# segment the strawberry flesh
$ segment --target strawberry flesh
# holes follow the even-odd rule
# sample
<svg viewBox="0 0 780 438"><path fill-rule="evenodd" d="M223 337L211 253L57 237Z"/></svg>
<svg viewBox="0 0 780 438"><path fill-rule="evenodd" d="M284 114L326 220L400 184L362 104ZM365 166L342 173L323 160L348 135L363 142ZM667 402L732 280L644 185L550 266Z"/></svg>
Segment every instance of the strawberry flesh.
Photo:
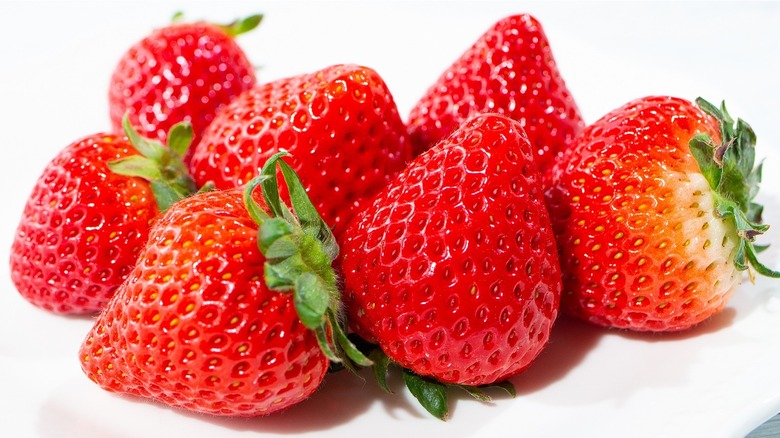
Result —
<svg viewBox="0 0 780 438"><path fill-rule="evenodd" d="M696 134L707 134L718 144L721 140L718 122L688 101L669 97L648 97L631 102L605 116L585 130L554 170L555 186L548 194L548 201L560 251L564 282L562 310L566 313L600 325L644 331L676 331L688 328L721 311L742 277L733 262L739 238L732 224L717 214L712 191L689 149L688 143Z"/></svg>
<svg viewBox="0 0 780 438"><path fill-rule="evenodd" d="M26 204L12 244L10 262L12 280L22 296L35 305L56 313L89 313L101 310L134 265L136 256L146 241L150 224L159 212L149 182L137 178L114 174L107 167L107 162L137 155L136 151L126 139L110 134L95 134L69 145L50 162L38 180Z"/></svg>
<svg viewBox="0 0 780 438"><path fill-rule="evenodd" d="M346 304L353 328L364 338L378 343L391 360L419 374L449 383L480 385L503 380L526 369L546 344L559 308L560 274L553 236L544 203L540 175L533 164L531 146L518 122L492 114L475 117L441 143L418 157L352 222L342 249Z"/></svg>
<svg viewBox="0 0 780 438"><path fill-rule="evenodd" d="M533 147L535 162L544 174L584 125L578 109L564 82L555 62L549 42L539 22L527 13L501 19L484 34L446 70L426 92L410 113L409 127L415 152L419 154L445 137L467 119L483 112L500 113L521 123Z"/></svg>
<svg viewBox="0 0 780 438"><path fill-rule="evenodd" d="M220 112L195 150L191 164L192 174L199 186L211 180L218 188L238 187L252 179L266 160L282 149L291 153L290 163L302 180L309 195L325 221L338 236L365 200L379 191L404 167L411 155L406 129L400 118L393 98L381 77L369 68L352 65L335 65L317 72L279 80L259 86L244 93Z"/></svg>
<svg viewBox="0 0 780 438"><path fill-rule="evenodd" d="M114 132L122 133L122 117L128 112L132 124L139 127L142 135L166 142L168 132L174 124L183 121L191 121L196 133L193 144L197 144L201 134L213 119L218 109L227 104L236 96L256 83L254 68L234 39L218 26L203 22L193 23L179 23L158 29L134 45L122 56L111 77L109 92L110 115Z"/></svg>

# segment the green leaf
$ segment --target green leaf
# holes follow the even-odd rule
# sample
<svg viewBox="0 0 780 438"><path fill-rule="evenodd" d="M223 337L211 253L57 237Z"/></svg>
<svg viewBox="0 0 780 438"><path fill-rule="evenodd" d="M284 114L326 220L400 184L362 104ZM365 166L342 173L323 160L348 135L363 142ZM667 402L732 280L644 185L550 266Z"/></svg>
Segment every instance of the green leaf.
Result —
<svg viewBox="0 0 780 438"><path fill-rule="evenodd" d="M446 420L448 416L447 395L447 390L445 385L430 379L424 378L408 370L404 369L402 373L404 381L407 387L412 394L427 411L440 420Z"/></svg>
<svg viewBox="0 0 780 438"><path fill-rule="evenodd" d="M281 160L279 162L285 182L287 186L293 210L301 226L306 233L323 243L325 251L331 260L335 260L338 255L339 249L334 237L330 229L322 219L316 208L311 201L303 185L295 171L285 162Z"/></svg>
<svg viewBox="0 0 780 438"><path fill-rule="evenodd" d="M171 22L174 23L180 22L182 21L184 17L184 13L181 11L176 11L171 18Z"/></svg>
<svg viewBox="0 0 780 438"><path fill-rule="evenodd" d="M758 260L756 248L749 242L745 242L747 258L751 266L760 274L772 278L780 278L780 272L771 269L767 267Z"/></svg>
<svg viewBox="0 0 780 438"><path fill-rule="evenodd" d="M325 315L329 303L330 295L318 277L309 272L302 272L295 280L294 304L298 315L304 326L310 329L314 329L319 327L325 322Z"/></svg>
<svg viewBox="0 0 780 438"><path fill-rule="evenodd" d="M477 400L484 402L488 402L492 399L478 388L473 386L463 385L451 385L457 387L463 390Z"/></svg>
<svg viewBox="0 0 780 438"><path fill-rule="evenodd" d="M193 126L188 122L181 122L174 125L169 131L167 139L168 148L179 157L184 157L192 142L194 135Z"/></svg>
<svg viewBox="0 0 780 438"><path fill-rule="evenodd" d="M270 260L266 264L266 279L268 287L273 290L287 290L291 287L295 287L296 278L308 270L299 254L294 255L294 256L282 259Z"/></svg>
<svg viewBox="0 0 780 438"><path fill-rule="evenodd" d="M373 362L362 353L349 339L337 320L334 311L328 311L328 316L336 339L339 345L351 361L360 366L368 367L373 365Z"/></svg>
<svg viewBox="0 0 780 438"><path fill-rule="evenodd" d="M763 162L754 167L756 156L755 148L756 136L751 126L739 117L735 122L728 112L724 101L719 109L700 97L696 102L704 112L718 120L721 134L722 145L711 145L714 149L713 160L720 169L720 176L714 188L715 207L718 216L732 222L740 241L734 256L734 266L740 270L748 270L752 267L759 274L775 277L776 272L760 263L755 255L762 250L753 245L755 238L768 230L768 225L760 223L764 207L752 200L757 196L762 176ZM705 136L697 135L690 143L690 148L701 169L711 186L716 172L710 168L712 163L706 158ZM749 271L751 281L754 273Z"/></svg>
<svg viewBox="0 0 780 438"><path fill-rule="evenodd" d="M304 231L316 238L319 238L319 232L322 226L322 220L313 204L310 200L298 176L286 162L279 160L279 164L290 196L291 205L294 212Z"/></svg>
<svg viewBox="0 0 780 438"><path fill-rule="evenodd" d="M266 262L264 265L264 279L266 284L269 289L277 291L285 291L294 290L294 280L290 278L286 270L270 262Z"/></svg>
<svg viewBox="0 0 780 438"><path fill-rule="evenodd" d="M712 116L718 120L723 120L723 115L719 109L711 103L700 97L696 99L696 103L699 108L706 113Z"/></svg>
<svg viewBox="0 0 780 438"><path fill-rule="evenodd" d="M256 28L261 22L263 18L263 14L256 14L250 16L243 19L237 20L225 27L226 32L233 37L246 33Z"/></svg>
<svg viewBox="0 0 780 438"><path fill-rule="evenodd" d="M516 390L513 384L508 380L503 381L494 383L487 386L487 387L492 388L499 388L507 392L512 398L516 398Z"/></svg>
<svg viewBox="0 0 780 438"><path fill-rule="evenodd" d="M387 383L387 378L389 366L392 362L388 356L387 356L378 346L369 353L369 358L373 363L372 372L377 382L381 389L388 393L393 393Z"/></svg>
<svg viewBox="0 0 780 438"><path fill-rule="evenodd" d="M716 190L720 193L727 194L728 198L739 204L739 208L746 211L750 201L749 197L750 189L737 161L733 158L725 157L722 168L722 176L719 184Z"/></svg>
<svg viewBox="0 0 780 438"><path fill-rule="evenodd" d="M293 301L298 316L302 324L316 333L321 350L334 362L338 362L356 373L355 365L368 366L373 363L351 342L337 318L340 305L340 296L332 263L338 250L329 228L325 225L306 193L303 185L295 172L282 158L289 154L281 150L265 162L258 177L248 183L244 191L244 201L250 215L259 224L258 247L267 259L264 269L265 282L269 288L281 291L293 290ZM277 173L282 174L293 208L289 208L281 199ZM253 199L252 194L257 185L261 187L266 206L271 213L264 212Z"/></svg>
<svg viewBox="0 0 780 438"><path fill-rule="evenodd" d="M320 349L331 362L342 363L343 361L331 348L331 340L329 340L326 334L326 329L322 327L319 327L313 330L317 339Z"/></svg>
<svg viewBox="0 0 780 438"><path fill-rule="evenodd" d="M162 162L163 157L166 153L165 148L157 142L152 141L140 135L131 124L128 113L126 113L122 120L123 130L131 143L139 153L145 157L150 158L158 162Z"/></svg>
<svg viewBox="0 0 780 438"><path fill-rule="evenodd" d="M293 237L289 235L285 235L278 238L269 245L265 251L266 258L270 260L278 260L280 264L284 259L288 259L300 252L299 246Z"/></svg>
<svg viewBox="0 0 780 438"><path fill-rule="evenodd" d="M748 269L746 258L746 243L744 239L740 239L734 258L734 265L739 271L743 271Z"/></svg>
<svg viewBox="0 0 780 438"><path fill-rule="evenodd" d="M152 191L155 197L156 203L160 211L163 212L167 211L172 205L183 198L166 182L162 180L154 180L150 182Z"/></svg>
<svg viewBox="0 0 780 438"><path fill-rule="evenodd" d="M754 244L753 247L756 254L763 252L769 248L771 246L767 244L764 245Z"/></svg>
<svg viewBox="0 0 780 438"><path fill-rule="evenodd" d="M267 205L270 210L272 215L278 217L283 218L291 222L296 222L285 206L283 209L278 185L276 173L277 162L283 157L289 155L286 151L282 151L275 154L270 158L266 162L261 170L261 175L266 177L262 184L262 192Z"/></svg>
<svg viewBox="0 0 780 438"><path fill-rule="evenodd" d="M717 189L721 176L721 169L714 160L714 149L711 138L706 134L698 134L691 139L689 143L689 147L700 168L702 173L705 177L712 189Z"/></svg>
<svg viewBox="0 0 780 438"><path fill-rule="evenodd" d="M211 192L216 190L216 186L215 185L212 181L208 181L199 189L197 191L198 194Z"/></svg>
<svg viewBox="0 0 780 438"><path fill-rule="evenodd" d="M275 259L288 257L298 252L298 246L291 236L293 232L292 226L287 222L279 218L269 218L264 221L259 228L258 241L261 250L267 259ZM277 241L286 237L284 241L274 246Z"/></svg>
<svg viewBox="0 0 780 438"><path fill-rule="evenodd" d="M153 191L159 208L163 212L175 202L196 192L196 186L180 157L167 148L140 135L130 123L127 112L122 121L124 131L133 146L141 156L135 155L107 163L112 172L122 175L140 177L150 182ZM178 128L174 127L171 131L174 142L177 137L186 136L186 125Z"/></svg>
<svg viewBox="0 0 780 438"><path fill-rule="evenodd" d="M262 175L254 178L245 185L243 196L244 205L253 221L259 225L269 218L268 214L257 204L252 195L256 187L264 182L268 178Z"/></svg>
<svg viewBox="0 0 780 438"><path fill-rule="evenodd" d="M763 165L763 160L754 170L747 175L747 180L746 182L750 190L748 196L749 200L753 200L756 196L758 194L762 177ZM760 205L750 202L748 207L749 211L754 209L754 205L758 205L760 208Z"/></svg>
<svg viewBox="0 0 780 438"><path fill-rule="evenodd" d="M112 172L120 175L138 177L142 178L148 181L160 180L162 177L158 164L151 159L137 155L131 156L108 162L107 165Z"/></svg>

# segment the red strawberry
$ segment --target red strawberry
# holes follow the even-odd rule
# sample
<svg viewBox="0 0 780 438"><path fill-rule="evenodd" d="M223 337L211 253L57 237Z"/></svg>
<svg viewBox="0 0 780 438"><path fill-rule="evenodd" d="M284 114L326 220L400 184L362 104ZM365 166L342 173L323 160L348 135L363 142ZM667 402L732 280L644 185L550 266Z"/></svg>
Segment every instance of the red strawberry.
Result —
<svg viewBox="0 0 780 438"><path fill-rule="evenodd" d="M259 167L272 155L281 150L288 150L293 156L292 165L306 184L306 189L326 222L338 236L365 199L380 191L404 166L411 155L405 127L398 114L394 100L381 77L369 68L352 65L335 65L314 73L283 79L260 86L244 93L220 112L204 134L192 157L191 167L195 181L201 184L212 180L218 189L243 185L255 176Z"/></svg>
<svg viewBox="0 0 780 438"><path fill-rule="evenodd" d="M201 133L211 121L218 109L231 101L234 97L255 85L254 68L234 39L236 35L249 31L258 25L262 17L257 15L223 26L204 22L188 23L175 23L156 30L133 46L122 56L111 78L109 92L109 102L111 121L116 132L121 132L121 122L124 115L129 113L132 124L139 127L146 136L165 142L167 131L178 121L189 121L194 127L196 134L193 144L197 144Z"/></svg>
<svg viewBox="0 0 780 438"><path fill-rule="evenodd" d="M463 122L478 113L487 112L500 113L520 122L525 130L532 145L537 166L544 174L584 125L577 107L558 70L548 41L538 21L529 14L508 17L498 22L475 42L459 59L454 62L428 90L410 113L409 122L411 137L416 154L426 150L454 130Z"/></svg>
<svg viewBox="0 0 780 438"><path fill-rule="evenodd" d="M55 313L90 313L102 309L119 285L129 273L139 251L146 241L150 224L160 212L174 201L195 190L181 160L192 137L191 127L183 125L175 126L171 134L171 149L140 138L130 125L126 125L132 141L112 134L94 134L67 146L46 167L29 197L15 235L10 257L11 277L18 291L31 303Z"/></svg>
<svg viewBox="0 0 780 438"><path fill-rule="evenodd" d="M754 269L763 275L780 276L758 262L753 238L768 228L760 223L761 207L753 202L762 171L754 166L755 134L742 119L735 125L723 106L721 110L700 99L697 107L689 101L668 97L649 97L633 101L605 116L584 131L553 172L556 181L548 196L550 211L557 236L564 276L563 310L567 313L599 325L645 331L673 331L686 329L704 320L722 309L738 284L743 270Z"/></svg>
<svg viewBox="0 0 780 438"><path fill-rule="evenodd" d="M311 395L321 382L328 367L328 357L339 362L345 354L357 363L368 364L349 342L337 322L339 294L330 264L338 250L329 231L306 198L302 186L288 166L279 161L290 188L294 215L280 203L275 178L278 155L268 162L264 178L253 181L243 193L238 189L200 193L175 204L153 225L147 246L142 250L135 268L96 322L79 351L84 374L108 391L133 394L194 411L218 415L250 416L270 414L299 402ZM262 182L265 199L272 216L265 212L252 194L256 185Z"/></svg>
<svg viewBox="0 0 780 438"><path fill-rule="evenodd" d="M533 163L533 150L519 123L497 114L485 114L473 118L436 146L418 157L350 223L342 249L345 301L353 328L364 338L376 342L391 360L414 372L405 374L410 389L418 396L419 376L426 376L448 384L483 385L502 381L526 369L546 344L558 310L561 281L553 234L544 203L541 177ZM446 415L446 410L431 409L436 416Z"/></svg>

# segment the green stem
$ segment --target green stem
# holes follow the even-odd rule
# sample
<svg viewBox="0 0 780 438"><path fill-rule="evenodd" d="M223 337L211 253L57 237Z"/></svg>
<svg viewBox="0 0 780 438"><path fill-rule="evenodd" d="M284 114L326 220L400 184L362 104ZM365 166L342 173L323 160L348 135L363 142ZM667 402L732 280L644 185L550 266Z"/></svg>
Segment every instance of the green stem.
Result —
<svg viewBox="0 0 780 438"><path fill-rule="evenodd" d="M720 108L699 97L696 101L700 109L718 121L721 135L721 143L716 145L708 134L699 134L691 139L689 146L692 153L715 195L716 214L732 223L740 240L734 259L735 266L740 270L747 270L751 268L762 275L774 278L780 278L780 273L765 266L756 258L762 247L756 248L754 244L755 238L768 230L769 226L761 223L762 206L753 201L759 190L762 174L762 165L755 166L755 151L756 135L748 123L740 119L735 122L726 109L725 101Z"/></svg>
<svg viewBox="0 0 780 438"><path fill-rule="evenodd" d="M339 321L340 294L332 264L338 252L338 247L329 229L310 200L297 174L282 158L289 154L281 151L270 158L263 167L259 176L250 181L244 188L244 203L250 216L258 225L258 247L266 258L264 273L266 284L270 289L282 292L292 293L295 309L303 325L314 332L323 353L333 362L345 362L352 370L352 365L369 366L373 363L345 336L347 323ZM290 199L291 209L282 201L277 178L278 173L282 174ZM258 205L252 193L260 186L268 212Z"/></svg>

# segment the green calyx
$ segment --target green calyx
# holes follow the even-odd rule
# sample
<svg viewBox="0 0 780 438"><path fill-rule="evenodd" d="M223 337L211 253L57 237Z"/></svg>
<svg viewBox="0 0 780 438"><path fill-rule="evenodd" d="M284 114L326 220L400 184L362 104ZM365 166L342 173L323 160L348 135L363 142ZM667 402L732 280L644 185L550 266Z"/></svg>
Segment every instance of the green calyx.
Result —
<svg viewBox="0 0 780 438"><path fill-rule="evenodd" d="M293 294L293 300L296 311L303 325L315 333L321 350L331 361L344 364L353 370L354 365L369 366L373 363L347 338L340 306L340 295L335 274L331 266L338 253L338 247L332 234L309 199L301 182L294 170L282 158L288 153L279 151L265 163L260 175L249 182L244 188L244 203L250 216L258 225L258 246L265 257L264 274L266 283L270 289ZM281 172L290 197L291 210L281 199L277 178L277 167ZM252 196L258 185L261 189L268 213L259 206Z"/></svg>
<svg viewBox="0 0 780 438"><path fill-rule="evenodd" d="M263 18L263 14L255 14L244 18L235 20L228 24L218 24L214 23L214 25L221 29L230 36L233 37L246 33L256 28L261 22ZM171 20L174 23L178 23L184 21L184 13L181 11L177 11L173 16Z"/></svg>
<svg viewBox="0 0 780 438"><path fill-rule="evenodd" d="M196 192L196 186L185 165L183 159L193 139L193 130L191 125L187 122L178 123L171 128L168 134L168 148L158 142L141 136L130 123L127 113L122 122L125 134L140 155L135 155L107 163L110 170L116 174L128 176L139 177L149 181L159 209L162 213L176 202Z"/></svg>
<svg viewBox="0 0 780 438"><path fill-rule="evenodd" d="M750 125L741 119L734 121L727 111L724 102L719 108L699 97L695 102L703 111L719 121L722 144L715 144L708 134L700 134L691 139L689 147L701 170L715 194L716 213L722 218L732 221L741 240L734 259L735 266L740 270L748 270L752 280L753 274L751 268L762 275L774 278L780 278L780 273L769 268L758 261L757 254L767 247L754 244L755 238L768 230L769 226L761 223L762 206L752 201L758 193L761 180L762 164L755 166L755 152L756 136Z"/></svg>
<svg viewBox="0 0 780 438"><path fill-rule="evenodd" d="M510 381L504 381L487 385L473 386L454 384L445 384L434 379L417 374L410 370L399 366L405 386L425 410L438 419L445 421L449 417L448 400L448 388L455 388L461 389L479 401L488 403L492 399L482 390L496 388L504 390L512 397L516 397L516 390ZM379 386L388 393L392 393L387 383L387 376L391 365L397 365L377 346L369 353L369 357L373 361L372 372Z"/></svg>
<svg viewBox="0 0 780 438"><path fill-rule="evenodd" d="M256 28L261 22L263 18L263 14L256 14L242 19L238 19L227 25L220 25L219 27L223 29L227 34L233 37L246 33Z"/></svg>

